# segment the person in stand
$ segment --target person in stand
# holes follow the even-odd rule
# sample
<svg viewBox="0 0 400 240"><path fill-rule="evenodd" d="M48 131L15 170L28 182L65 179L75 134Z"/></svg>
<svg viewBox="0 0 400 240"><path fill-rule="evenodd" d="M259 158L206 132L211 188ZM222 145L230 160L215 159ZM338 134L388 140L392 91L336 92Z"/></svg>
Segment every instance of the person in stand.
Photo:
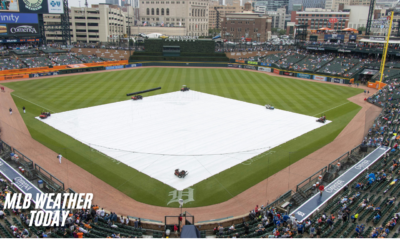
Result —
<svg viewBox="0 0 400 240"><path fill-rule="evenodd" d="M324 190L324 186L321 184L319 187L320 195L321 197Z"/></svg>
<svg viewBox="0 0 400 240"><path fill-rule="evenodd" d="M26 113L26 109L23 105L23 109L22 107L24 113Z"/></svg>

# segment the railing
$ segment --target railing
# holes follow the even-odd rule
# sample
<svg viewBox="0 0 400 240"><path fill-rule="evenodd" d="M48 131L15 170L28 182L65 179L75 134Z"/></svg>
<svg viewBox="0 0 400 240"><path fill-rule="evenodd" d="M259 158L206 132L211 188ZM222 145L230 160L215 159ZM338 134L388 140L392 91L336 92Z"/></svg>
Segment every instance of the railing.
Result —
<svg viewBox="0 0 400 240"><path fill-rule="evenodd" d="M351 152L347 152L335 160L333 161L329 164L328 165L328 172L330 172L335 169L337 169L337 163L342 162L347 158L349 157L350 153Z"/></svg>
<svg viewBox="0 0 400 240"><path fill-rule="evenodd" d="M54 182L55 184L56 185L63 190L65 189L64 187L64 183L58 179L41 167L37 164L35 164L35 170L43 176Z"/></svg>
<svg viewBox="0 0 400 240"><path fill-rule="evenodd" d="M355 152L356 154L356 150L358 152L360 150L361 144L357 146L350 151L350 155L354 154Z"/></svg>
<svg viewBox="0 0 400 240"><path fill-rule="evenodd" d="M326 173L328 168L326 165L325 167L321 169L303 181L296 186L296 192L299 192L299 190L305 192L308 188L312 187L312 185L316 183L319 175L322 175Z"/></svg>
<svg viewBox="0 0 400 240"><path fill-rule="evenodd" d="M33 169L34 168L34 164L32 160L31 160L16 149L13 149L13 152L18 155L20 163L30 169Z"/></svg>
<svg viewBox="0 0 400 240"><path fill-rule="evenodd" d="M267 205L266 208L272 207L283 202L287 201L287 199L291 197L293 192L294 191L290 190L289 191L285 193L280 196L275 200Z"/></svg>

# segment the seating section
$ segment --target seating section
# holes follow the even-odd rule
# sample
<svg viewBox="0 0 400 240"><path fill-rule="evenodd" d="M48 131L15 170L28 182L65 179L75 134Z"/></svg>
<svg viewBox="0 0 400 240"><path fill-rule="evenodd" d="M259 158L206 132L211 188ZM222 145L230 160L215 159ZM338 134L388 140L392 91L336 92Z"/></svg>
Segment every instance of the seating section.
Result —
<svg viewBox="0 0 400 240"><path fill-rule="evenodd" d="M346 72L347 72L358 64L361 61L359 59L355 59L343 58L338 57L331 62L327 64L316 72L332 75L344 76Z"/></svg>
<svg viewBox="0 0 400 240"><path fill-rule="evenodd" d="M293 65L293 67L289 68L298 71L313 71L320 68L327 63L333 60L333 57L332 57L328 55L324 55L318 56L311 55Z"/></svg>
<svg viewBox="0 0 400 240"><path fill-rule="evenodd" d="M28 68L33 68L42 67L51 66L53 65L52 61L48 58L42 57L33 57L31 58L27 58L21 59L22 62L26 64Z"/></svg>
<svg viewBox="0 0 400 240"><path fill-rule="evenodd" d="M18 69L26 67L20 60L18 60L11 58L7 58L9 59L0 59L0 68L1 70L5 70Z"/></svg>
<svg viewBox="0 0 400 240"><path fill-rule="evenodd" d="M101 62L102 62L105 61L100 58L96 56L80 55L75 56L83 62L86 63Z"/></svg>
<svg viewBox="0 0 400 240"><path fill-rule="evenodd" d="M69 54L66 55L52 56L51 55L50 60L54 62L55 65L65 65L76 64L80 64L84 63L84 62L77 58L73 55Z"/></svg>

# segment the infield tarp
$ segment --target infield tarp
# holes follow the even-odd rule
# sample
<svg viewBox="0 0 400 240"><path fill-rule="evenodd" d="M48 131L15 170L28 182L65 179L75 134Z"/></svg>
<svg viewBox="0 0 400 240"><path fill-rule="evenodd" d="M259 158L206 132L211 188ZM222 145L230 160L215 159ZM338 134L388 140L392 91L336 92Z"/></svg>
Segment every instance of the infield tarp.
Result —
<svg viewBox="0 0 400 240"><path fill-rule="evenodd" d="M256 156L272 148L325 125L317 122L317 118L278 109L268 110L263 106L190 90L186 92L173 92L147 97L137 101L129 100L53 114L47 119L37 119L107 155L178 190L183 190L210 177ZM174 169L179 169L189 171L189 175L184 178L179 178L174 175Z"/></svg>

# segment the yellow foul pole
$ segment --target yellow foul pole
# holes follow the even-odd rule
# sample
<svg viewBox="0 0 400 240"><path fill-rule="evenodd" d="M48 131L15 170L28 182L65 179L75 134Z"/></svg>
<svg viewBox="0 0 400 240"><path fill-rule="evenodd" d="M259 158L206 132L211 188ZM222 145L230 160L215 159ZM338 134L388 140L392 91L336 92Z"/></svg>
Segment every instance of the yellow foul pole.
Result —
<svg viewBox="0 0 400 240"><path fill-rule="evenodd" d="M386 37L386 43L385 41L382 57L380 71L380 76L379 87L378 89L382 88L380 83L381 83L383 79L385 66L387 51L389 45L389 41L391 33L394 12L392 10L390 18L390 22L387 36Z"/></svg>

